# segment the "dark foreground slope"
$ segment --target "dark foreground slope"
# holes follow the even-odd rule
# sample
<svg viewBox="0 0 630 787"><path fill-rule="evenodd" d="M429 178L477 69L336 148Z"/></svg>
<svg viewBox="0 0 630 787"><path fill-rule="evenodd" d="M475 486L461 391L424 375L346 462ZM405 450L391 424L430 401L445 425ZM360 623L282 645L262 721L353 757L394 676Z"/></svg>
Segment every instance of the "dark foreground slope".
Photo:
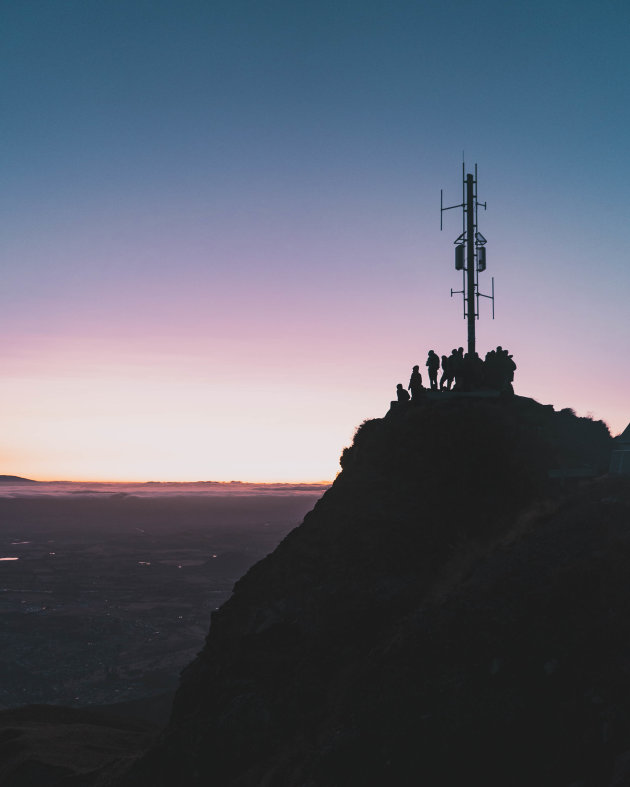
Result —
<svg viewBox="0 0 630 787"><path fill-rule="evenodd" d="M173 785L345 787L349 785L613 785L613 768L621 772L630 756L630 492L627 482L603 478L563 492L549 486L549 468L605 464L610 439L604 426L518 398L510 402L454 401L407 408L361 426L351 449L344 452L342 473L301 525L237 584L233 597L214 615L204 651L184 672L169 725L153 748L116 785Z"/></svg>
<svg viewBox="0 0 630 787"><path fill-rule="evenodd" d="M0 786L5 787L56 787L60 785L80 787L85 784L93 784L102 768L106 768L110 779L115 772L125 769L126 764L149 746L159 730L157 726L141 719L121 716L107 709L83 709L44 705L32 705L25 707L0 711Z"/></svg>

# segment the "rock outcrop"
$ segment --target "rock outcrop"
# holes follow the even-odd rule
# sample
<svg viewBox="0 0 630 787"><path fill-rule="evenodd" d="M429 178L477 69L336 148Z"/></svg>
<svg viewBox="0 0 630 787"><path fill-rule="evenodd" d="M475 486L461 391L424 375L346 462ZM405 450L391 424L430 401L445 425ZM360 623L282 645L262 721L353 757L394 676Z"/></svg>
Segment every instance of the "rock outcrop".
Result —
<svg viewBox="0 0 630 787"><path fill-rule="evenodd" d="M204 650L183 673L170 721L155 745L115 785L247 787L339 787L375 785L602 785L623 784L630 751L630 486L627 480L602 478L577 483L550 481L549 470L565 467L607 468L611 440L606 426L517 397L509 401L458 400L398 409L382 419L365 422L342 457L343 471L300 526L238 582L230 600L214 614Z"/></svg>

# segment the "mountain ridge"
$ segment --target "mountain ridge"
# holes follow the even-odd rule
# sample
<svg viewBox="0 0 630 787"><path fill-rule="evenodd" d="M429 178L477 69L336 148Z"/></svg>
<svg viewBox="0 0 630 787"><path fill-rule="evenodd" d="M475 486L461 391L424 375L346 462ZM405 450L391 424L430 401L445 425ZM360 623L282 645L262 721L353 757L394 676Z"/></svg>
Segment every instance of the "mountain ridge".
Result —
<svg viewBox="0 0 630 787"><path fill-rule="evenodd" d="M38 778L63 787L309 787L453 786L470 782L515 787L619 787L630 784L630 661L630 481L606 475L612 442L605 424L523 398L437 397L391 409L384 417L363 422L340 458L341 472L297 528L238 581L229 600L214 613L203 650L182 673L169 721L145 751L120 728L117 746L99 768L88 770L38 762ZM80 762L85 738L67 728L68 758ZM595 477L584 480L563 471L585 467Z"/></svg>
<svg viewBox="0 0 630 787"><path fill-rule="evenodd" d="M363 422L341 460L342 472L300 525L267 558L253 566L237 584L229 601L214 614L205 646L195 661L184 670L169 723L153 748L115 785L218 785L236 787L308 785L457 784L473 776L494 784L570 784L597 760L610 770L615 757L596 749L587 763L576 742L582 732L572 721L587 713L579 702L568 716L558 709L555 695L539 697L541 719L546 711L562 719L564 733L558 737L545 723L526 767L522 741L532 737L530 696L539 696L540 685L530 686L533 661L536 675L558 674L556 647L521 648L526 660L517 659L519 635L531 644L537 621L549 618L535 588L537 576L547 587L549 609L577 619L563 582L592 573L588 549L606 550L618 573L630 497L625 480L592 481L568 488L548 478L554 468L587 464L605 473L612 441L605 425L519 397L504 401L452 400L393 409L383 418ZM583 517L591 509L611 517L609 531L592 527ZM513 680L496 693L505 676L506 648L514 659ZM494 734L510 758L488 746ZM568 642L576 633L556 620ZM584 626L594 628L597 615L585 615ZM553 641L554 621L546 621L544 630ZM572 556L573 564L563 569L563 554ZM611 496L624 503L611 505L600 501ZM520 622L511 630L510 614ZM513 711L518 722L506 723Z"/></svg>

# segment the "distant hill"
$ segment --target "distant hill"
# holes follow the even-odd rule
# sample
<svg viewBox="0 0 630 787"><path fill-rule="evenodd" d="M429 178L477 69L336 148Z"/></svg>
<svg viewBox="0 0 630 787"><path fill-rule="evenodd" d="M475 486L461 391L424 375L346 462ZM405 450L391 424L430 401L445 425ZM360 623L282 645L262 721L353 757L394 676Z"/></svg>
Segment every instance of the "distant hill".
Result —
<svg viewBox="0 0 630 787"><path fill-rule="evenodd" d="M40 482L34 480L12 475L0 475L0 483L5 483L36 484Z"/></svg>

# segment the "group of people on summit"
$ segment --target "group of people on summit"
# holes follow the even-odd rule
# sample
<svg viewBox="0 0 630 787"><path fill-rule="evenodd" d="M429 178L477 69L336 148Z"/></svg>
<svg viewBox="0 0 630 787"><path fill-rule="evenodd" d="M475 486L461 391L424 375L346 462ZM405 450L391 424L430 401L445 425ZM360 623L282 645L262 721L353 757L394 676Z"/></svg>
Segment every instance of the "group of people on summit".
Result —
<svg viewBox="0 0 630 787"><path fill-rule="evenodd" d="M465 353L462 347L452 350L450 356L442 355L441 360L434 350L430 350L426 363L428 373L430 390L438 391L438 376L441 367L442 371L439 381L439 390L466 392L487 389L513 393L512 384L516 367L513 356L499 345L495 350L489 351L483 361L477 353ZM397 398L399 402L406 402L410 399L418 399L426 392L418 364L413 369L407 390L400 382L397 386Z"/></svg>

